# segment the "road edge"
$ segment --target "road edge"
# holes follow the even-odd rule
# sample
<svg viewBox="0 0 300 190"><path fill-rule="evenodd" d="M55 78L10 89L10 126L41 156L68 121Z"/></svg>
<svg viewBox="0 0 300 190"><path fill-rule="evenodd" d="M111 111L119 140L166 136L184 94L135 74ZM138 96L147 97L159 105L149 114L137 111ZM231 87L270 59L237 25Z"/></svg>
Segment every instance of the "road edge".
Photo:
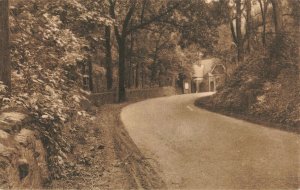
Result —
<svg viewBox="0 0 300 190"><path fill-rule="evenodd" d="M121 114L124 108L128 106L138 102L133 102L123 106L119 111L118 118L118 125L114 127L114 139L115 149L117 156L120 160L120 164L122 167L129 175L130 184L135 184L134 188L139 189L165 189L167 185L159 173L152 165L149 161L143 154L130 136L125 126L123 120L122 122Z"/></svg>
<svg viewBox="0 0 300 190"><path fill-rule="evenodd" d="M286 125L280 124L275 123L270 121L261 119L254 116L242 114L240 113L235 113L230 111L222 110L217 110L207 103L209 96L205 97L198 98L194 103L194 106L200 109L204 109L210 112L219 114L223 115L237 119L260 125L262 125L266 127L284 131L294 133L299 135L300 133L300 128L290 127Z"/></svg>

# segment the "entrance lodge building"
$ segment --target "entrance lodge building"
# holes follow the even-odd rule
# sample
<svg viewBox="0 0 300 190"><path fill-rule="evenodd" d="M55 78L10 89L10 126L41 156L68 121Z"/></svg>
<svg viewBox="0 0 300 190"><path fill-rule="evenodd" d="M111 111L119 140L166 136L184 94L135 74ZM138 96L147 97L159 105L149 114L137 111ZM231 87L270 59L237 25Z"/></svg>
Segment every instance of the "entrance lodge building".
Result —
<svg viewBox="0 0 300 190"><path fill-rule="evenodd" d="M225 78L225 74L226 70L225 66L221 63L219 59L218 59L212 58L214 59L208 59L200 60L194 63L193 64L193 68L194 72L192 77L191 86L191 91L192 93L205 92L212 92L216 91L218 86L219 86L224 82Z"/></svg>

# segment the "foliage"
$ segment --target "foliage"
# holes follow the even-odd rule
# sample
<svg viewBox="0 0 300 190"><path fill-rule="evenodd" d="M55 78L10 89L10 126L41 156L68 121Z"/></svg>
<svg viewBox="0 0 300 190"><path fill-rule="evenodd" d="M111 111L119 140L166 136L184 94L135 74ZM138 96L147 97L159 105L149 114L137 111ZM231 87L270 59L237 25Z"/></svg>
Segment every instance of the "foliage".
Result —
<svg viewBox="0 0 300 190"><path fill-rule="evenodd" d="M253 115L260 117L269 118L271 121L297 127L300 123L299 112L300 114L300 100L298 94L300 93L299 82L297 78L299 75L299 70L294 66L289 66L288 68L282 69L276 80L269 82L264 83L263 89L264 93L257 97L257 101L251 106L250 113Z"/></svg>
<svg viewBox="0 0 300 190"><path fill-rule="evenodd" d="M212 9L205 1L199 0L193 0L188 3L183 7L179 9L175 18L182 26L181 29L181 43L180 41L182 47L187 47L192 44L196 44L200 47L204 48L203 50L208 51L206 52L211 53L217 41L217 27L219 23L212 14L213 13Z"/></svg>
<svg viewBox="0 0 300 190"><path fill-rule="evenodd" d="M249 5L242 9L242 16L246 21L245 32L242 48L245 52L245 60L239 62L239 64L227 81L210 100L205 103L215 110L239 114L249 117L254 117L258 120L269 121L289 126L299 126L299 100L299 68L298 64L299 56L299 39L299 35L296 30L295 24L299 18L296 13L299 8L299 3L287 0L279 3L278 1L250 1L250 9L255 10L252 12L247 12ZM237 63L238 47L225 49L217 46L215 49L214 54L222 59L226 63ZM231 17L236 14L232 8L231 13L227 14L213 12L218 21L225 23L232 23L232 42L236 44L236 30L234 27L236 17ZM220 10L227 6L237 6L237 1L220 1L211 3L213 10ZM227 65L227 70L234 66L232 65ZM246 5L247 0L239 2ZM272 5L273 10L267 5ZM263 17L259 20L256 16ZM261 8L258 12L255 8Z"/></svg>
<svg viewBox="0 0 300 190"><path fill-rule="evenodd" d="M0 107L2 107L5 102L5 101L10 100L6 98L7 91L7 87L4 85L2 81L0 81Z"/></svg>
<svg viewBox="0 0 300 190"><path fill-rule="evenodd" d="M286 125L290 127L298 127L300 122L299 113L299 106L300 100L298 95L300 91L299 80L299 69L297 60L298 56L296 52L297 46L289 36L283 35L281 36L276 36L271 46L268 55L262 54L263 51L258 50L247 56L247 58L235 71L224 86L219 89L218 93L211 98L208 102L214 109L256 117L258 120L269 121L279 124Z"/></svg>
<svg viewBox="0 0 300 190"><path fill-rule="evenodd" d="M87 96L89 93L82 90L80 78L81 73L77 66L79 63L88 58L92 47L91 35L93 27L89 28L81 26L94 25L100 25L109 24L113 21L100 16L99 12L90 11L80 2L75 0L59 1L30 0L30 2L26 1L21 1L15 2L11 8L11 16L10 21L12 34L11 37L12 79L13 87L11 97L4 97L4 88L2 84L0 86L1 91L0 102L1 110L15 108L21 109L30 114L35 122L37 130L42 134L44 143L49 154L49 160L50 168L53 177L59 177L61 170L60 159L64 157L64 153L66 145L60 132L60 128L75 115L83 115L88 116L81 106L81 101L87 101Z"/></svg>
<svg viewBox="0 0 300 190"><path fill-rule="evenodd" d="M1 96L1 109L20 107L30 114L40 126L41 131L49 145L49 151L61 154L61 148L58 142L62 142L60 135L60 127L71 119L72 115L82 114L81 102L86 100L87 93L81 89L81 72L78 66L94 55L102 40L102 34L101 29L107 24L122 29L123 19L132 5L132 1L116 1L115 8L115 20L108 18L109 8L108 1L61 0L56 1L32 0L29 1L14 1L11 8L11 52L13 72L12 71L13 86L12 95L8 97ZM145 72L150 76L152 64L159 65L159 75L165 75L172 78L178 74L178 70L183 68L186 73L190 72L187 60L178 49L178 41L173 36L168 36L168 33L160 34L161 30L153 31L159 29L163 20L173 15L172 11L167 7L178 6L178 1L152 1L145 4L140 1L136 2L136 11L132 17L131 28L124 32L137 33L138 29L151 29L147 38L147 43L142 43L142 37L138 38L139 49L134 49L133 58L136 62L144 62ZM169 26L164 28L178 36L180 31L175 26ZM153 37L158 40L159 48L155 48L157 44L150 44ZM147 6L144 13L144 17L140 18L143 6ZM153 55L153 50L156 51L156 60L150 60Z"/></svg>

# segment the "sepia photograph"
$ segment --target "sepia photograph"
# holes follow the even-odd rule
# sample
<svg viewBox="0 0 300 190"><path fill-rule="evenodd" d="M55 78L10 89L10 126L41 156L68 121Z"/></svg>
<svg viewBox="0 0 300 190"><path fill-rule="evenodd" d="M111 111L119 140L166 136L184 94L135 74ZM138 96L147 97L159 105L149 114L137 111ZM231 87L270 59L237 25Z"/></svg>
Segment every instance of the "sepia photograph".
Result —
<svg viewBox="0 0 300 190"><path fill-rule="evenodd" d="M300 0L0 0L0 189L40 189L127 190L131 189L174 190L300 190Z"/></svg>

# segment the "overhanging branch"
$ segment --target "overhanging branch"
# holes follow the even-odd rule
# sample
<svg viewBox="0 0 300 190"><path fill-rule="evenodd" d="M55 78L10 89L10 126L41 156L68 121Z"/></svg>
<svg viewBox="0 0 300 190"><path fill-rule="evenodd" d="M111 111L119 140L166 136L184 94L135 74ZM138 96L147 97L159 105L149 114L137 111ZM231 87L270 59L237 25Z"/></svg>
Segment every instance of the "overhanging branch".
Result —
<svg viewBox="0 0 300 190"><path fill-rule="evenodd" d="M128 34L132 32L136 32L135 31L143 28L155 22L160 20L160 19L164 17L173 11L177 8L179 7L180 3L176 3L175 5L169 8L165 11L158 15L151 18L150 19L143 22L135 26L134 26L127 31L126 34Z"/></svg>

